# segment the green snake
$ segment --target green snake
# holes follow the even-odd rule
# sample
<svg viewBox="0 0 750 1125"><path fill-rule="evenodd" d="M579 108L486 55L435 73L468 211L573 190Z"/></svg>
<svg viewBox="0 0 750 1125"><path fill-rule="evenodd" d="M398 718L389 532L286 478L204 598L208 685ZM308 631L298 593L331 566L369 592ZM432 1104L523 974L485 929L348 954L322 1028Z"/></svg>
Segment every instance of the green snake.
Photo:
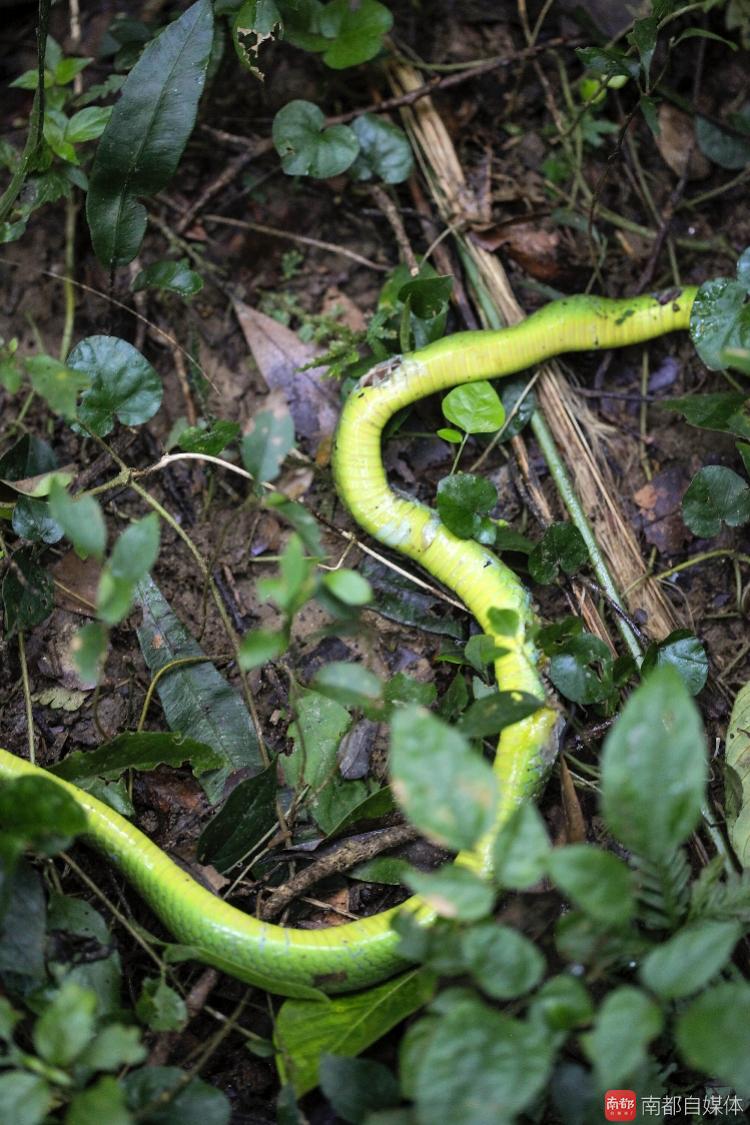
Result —
<svg viewBox="0 0 750 1125"><path fill-rule="evenodd" d="M336 437L333 464L338 493L360 526L381 543L411 558L461 599L486 633L493 635L488 612L493 608L515 610L519 623L516 635L496 637L504 652L495 663L497 683L504 690L521 690L545 698L536 658L526 632L534 620L529 595L515 574L483 545L453 536L430 508L396 494L387 483L381 450L383 428L395 413L426 396L465 383L513 374L564 352L612 348L639 343L688 326L696 289L687 288L660 295L615 300L586 295L554 301L517 325L497 331L463 332L374 367L361 379L344 406ZM426 903L413 899L399 907L343 925L314 930L296 930L262 922L226 903L201 886L131 823L88 793L0 749L0 779L8 781L28 774L49 778L73 795L87 818L86 839L120 869L178 941L193 948L197 959L278 995L306 997L357 990L386 979L407 964L398 953L399 937L390 924L395 912L407 906L427 925L433 916ZM471 852L460 854L457 860L485 874L489 869L491 840L516 807L536 790L554 755L558 714L547 704L532 715L502 731L494 763L500 792L493 832Z"/></svg>

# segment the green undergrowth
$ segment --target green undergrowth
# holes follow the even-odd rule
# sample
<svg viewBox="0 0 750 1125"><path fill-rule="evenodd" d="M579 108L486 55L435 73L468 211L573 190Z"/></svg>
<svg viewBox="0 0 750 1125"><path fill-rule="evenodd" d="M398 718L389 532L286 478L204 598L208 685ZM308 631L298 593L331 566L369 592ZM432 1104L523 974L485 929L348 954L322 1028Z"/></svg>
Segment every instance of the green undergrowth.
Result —
<svg viewBox="0 0 750 1125"><path fill-rule="evenodd" d="M707 733L698 707L711 670L706 645L688 628L644 646L642 661L617 653L576 616L562 613L532 628L530 637L567 721L564 759L592 826L592 842L559 843L559 826L531 801L517 811L495 841L492 880L446 862L427 871L387 854L358 865L350 876L387 906L405 889L427 898L440 920L428 931L401 914L395 923L410 970L363 993L321 1001L261 999L235 985L236 1008L209 1006L183 1066L155 1064L149 1051L191 1029L192 950L171 941L74 846L85 827L75 801L44 780L22 778L0 788L0 1118L15 1125L220 1125L231 1120L231 1099L205 1077L231 1036L254 1060L275 1065L281 1092L263 1105L283 1125L300 1125L320 1111L318 1088L340 1119L358 1125L495 1125L499 1122L599 1123L608 1091L635 1091L637 1115L740 1120L750 1091L750 998L745 941L750 930L748 741L742 692L727 740L725 784L708 786ZM491 828L498 787L490 763L498 734L542 707L542 699L495 684L493 664L520 624L512 611L495 611L484 635L385 559L334 554L327 512L285 494L286 470L306 459L286 406L260 407L244 434L234 418L207 411L198 364L188 365L201 416L171 429L169 456L202 458L211 496L219 473L230 473L248 521L270 516L283 528L278 554L267 558L255 591L268 612L265 626L249 628L229 616L210 561L160 500L154 466L123 461L116 439L147 426L162 406L163 386L152 348L108 333L81 335L69 315L56 354L18 346L22 331L0 344L0 381L8 414L0 438L0 545L3 639L26 680L27 645L48 622L61 586L55 563L65 551L96 568L95 592L72 644L81 690L59 689L54 706L76 708L105 691L112 644L137 643L151 684L138 716L90 750L71 746L51 770L133 818L139 809L137 776L160 768L191 771L205 805L195 853L233 900L239 887L283 884L282 843L313 849L404 816L443 854L469 848ZM193 244L172 245L161 259L144 238L155 197L174 181L199 113L218 95L217 73L255 81L277 49L327 75L388 58L394 14L378 0L197 0L157 27L120 15L111 22L96 67L105 80L87 86L94 60L67 54L45 30L49 6L42 0L38 65L12 84L34 96L25 148L0 143L10 185L0 200L0 240L19 244L48 207L67 220L84 201L89 243L117 300L144 293L175 321L213 278ZM610 248L595 197L581 183L583 155L615 141L623 126L616 99L654 130L675 56L704 40L729 53L749 35L743 4L675 4L658 0L618 46L596 42L559 69L565 112L546 135L545 188L555 223L589 233L602 265ZM450 390L432 413L404 412L390 422L385 440L430 440L446 466L429 501L452 533L502 552L533 590L561 605L574 577L589 583L587 545L571 522L509 524L484 460L505 456L538 407L529 379L519 376ZM682 501L681 515L704 557L749 561L718 537L750 523L750 416L744 378L750 371L750 251L743 252L733 275L703 281L689 330L700 360L715 376L710 391L659 401L691 427L724 435L722 451L695 472ZM361 332L310 310L291 287L263 293L262 309L318 346L343 398L371 366L437 340L452 328L454 281L424 260L389 271ZM406 132L374 111L354 112L332 122L317 103L295 98L277 112L270 128L273 161L290 178L332 179L359 205L369 184L400 186L416 167ZM370 653L378 617L437 639L436 682L401 671L386 677L370 657L305 668L298 626L313 607L319 641L357 640ZM164 531L188 556L224 640L222 653L203 641L203 622L182 623L151 574L167 565ZM689 106L700 150L723 170L743 169L750 157L748 107L738 106L723 126ZM265 735L250 681L285 689ZM110 477L90 489L74 483L92 455L107 455ZM389 770L342 769L388 744ZM306 260L295 250L282 259L281 284L298 281ZM591 728L606 732L600 754L588 752ZM716 790L723 792L723 825L716 825ZM720 6L719 33L705 24ZM130 508L110 504L128 489Z"/></svg>

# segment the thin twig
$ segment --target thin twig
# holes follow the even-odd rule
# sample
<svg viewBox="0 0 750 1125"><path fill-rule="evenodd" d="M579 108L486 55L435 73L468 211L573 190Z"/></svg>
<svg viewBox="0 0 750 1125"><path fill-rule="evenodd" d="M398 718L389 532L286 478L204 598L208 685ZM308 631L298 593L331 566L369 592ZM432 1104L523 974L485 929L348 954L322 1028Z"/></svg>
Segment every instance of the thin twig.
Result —
<svg viewBox="0 0 750 1125"><path fill-rule="evenodd" d="M246 220L240 220L213 214L204 216L204 222L210 222L256 232L309 246L346 257L361 265L379 272L387 272L393 267L375 262L339 245L307 236Z"/></svg>

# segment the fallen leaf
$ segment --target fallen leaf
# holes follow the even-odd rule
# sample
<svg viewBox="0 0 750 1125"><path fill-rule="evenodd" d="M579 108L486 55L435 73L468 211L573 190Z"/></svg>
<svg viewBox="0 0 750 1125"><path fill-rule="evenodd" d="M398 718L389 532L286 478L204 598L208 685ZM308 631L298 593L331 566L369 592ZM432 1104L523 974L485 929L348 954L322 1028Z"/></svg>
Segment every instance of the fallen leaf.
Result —
<svg viewBox="0 0 750 1125"><path fill-rule="evenodd" d="M644 537L664 555L674 555L690 537L681 515L681 500L691 478L682 466L672 466L658 472L650 481L634 494L633 498L639 509L642 517Z"/></svg>
<svg viewBox="0 0 750 1125"><path fill-rule="evenodd" d="M710 162L699 149L695 137L693 119L675 106L665 101L661 103L658 112L660 132L655 139L657 147L665 163L679 176L683 176L687 165L687 180L703 180L711 174L712 167Z"/></svg>

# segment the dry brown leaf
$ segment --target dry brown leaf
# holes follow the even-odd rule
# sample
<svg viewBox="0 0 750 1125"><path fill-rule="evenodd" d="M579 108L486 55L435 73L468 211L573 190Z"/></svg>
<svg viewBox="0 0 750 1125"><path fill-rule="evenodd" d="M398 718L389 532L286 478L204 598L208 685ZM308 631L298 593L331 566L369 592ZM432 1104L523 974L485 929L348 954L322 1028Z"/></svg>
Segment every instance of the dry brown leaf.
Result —
<svg viewBox="0 0 750 1125"><path fill-rule="evenodd" d="M325 368L317 367L302 371L301 367L316 357L316 350L312 345L301 342L294 332L262 313L235 298L234 308L247 343L268 389L282 391L294 421L296 433L315 449L333 434L339 413L338 385L333 381L325 378Z"/></svg>
<svg viewBox="0 0 750 1125"><path fill-rule="evenodd" d="M51 569L52 575L55 582L55 602L57 606L68 611L90 617L96 617L97 594L101 570L99 563L93 557L82 561L71 548Z"/></svg>
<svg viewBox="0 0 750 1125"><path fill-rule="evenodd" d="M711 173L711 164L697 146L692 117L668 102L662 102L659 108L658 115L660 134L655 138L657 147L665 163L679 176L683 176L687 165L687 180L706 179Z"/></svg>

